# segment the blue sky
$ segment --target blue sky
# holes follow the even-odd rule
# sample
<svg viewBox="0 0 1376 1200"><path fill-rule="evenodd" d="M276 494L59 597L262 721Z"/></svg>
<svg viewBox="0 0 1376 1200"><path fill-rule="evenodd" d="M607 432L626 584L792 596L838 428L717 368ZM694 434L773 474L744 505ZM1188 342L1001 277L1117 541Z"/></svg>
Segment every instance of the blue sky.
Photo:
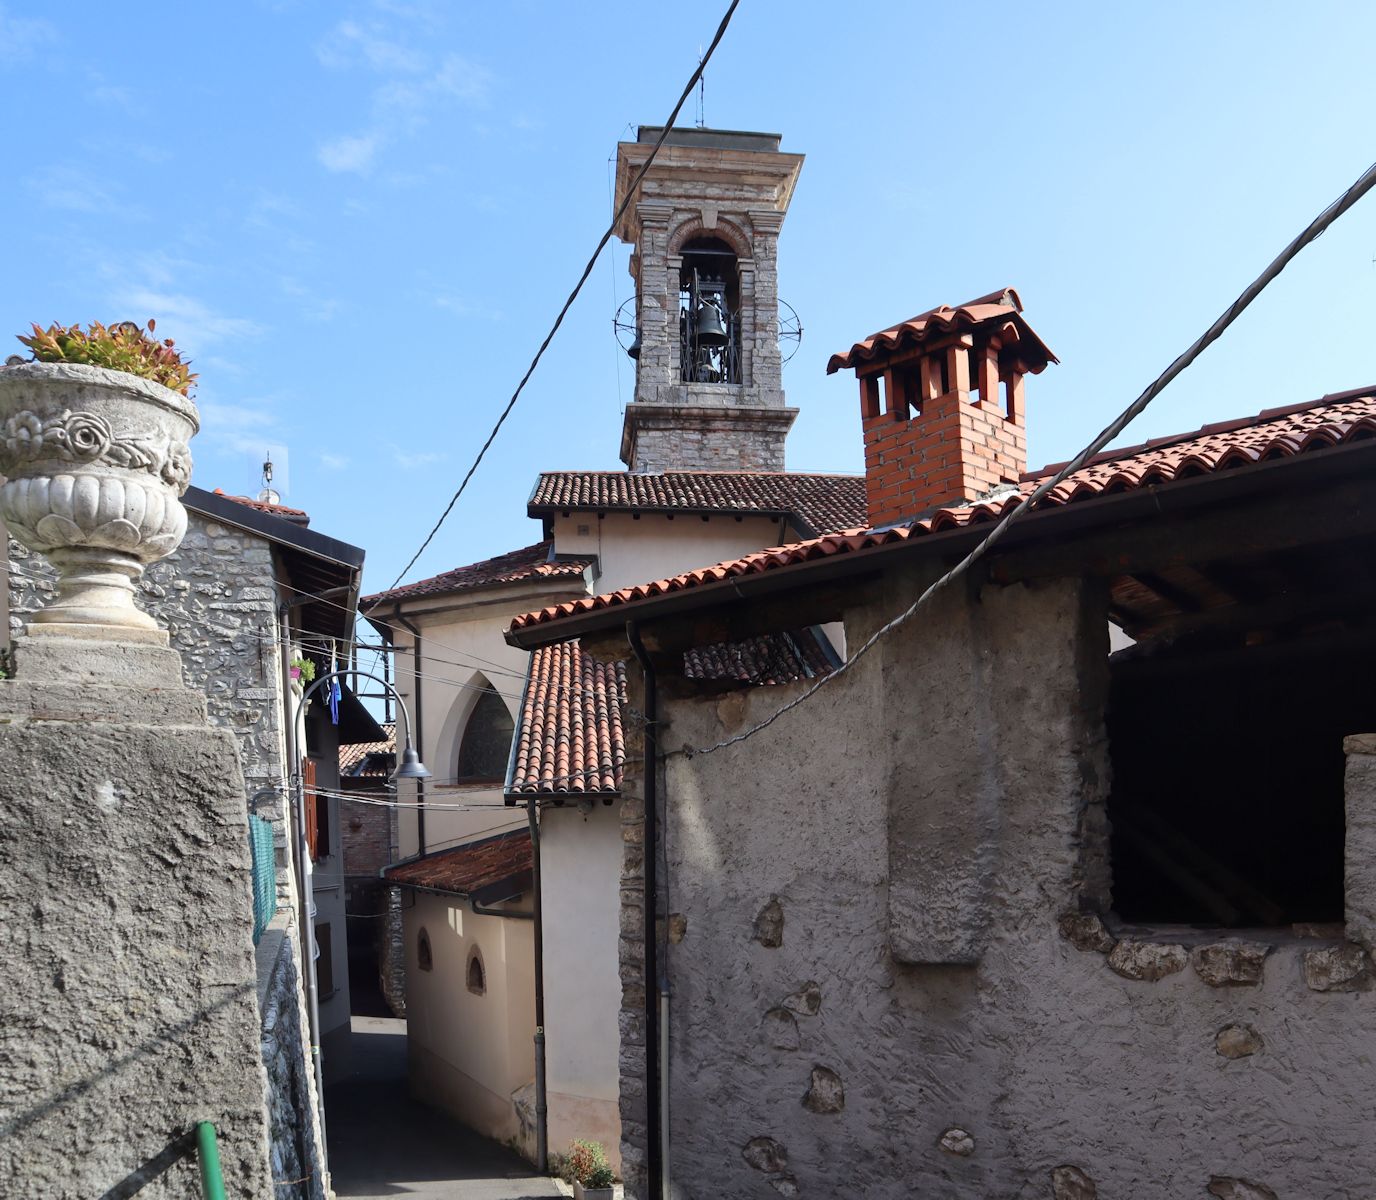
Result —
<svg viewBox="0 0 1376 1200"><path fill-rule="evenodd" d="M311 511L314 528L367 548L367 589L387 587L431 526L516 383L610 215L610 156L634 123L661 123L721 16L716 6L376 1L340 4L245 1L237 5L65 6L0 4L0 101L11 118L0 210L5 237L0 329L21 332L32 322L154 318L195 357L204 430L194 444L198 485L253 493L263 452L271 447L285 501ZM823 373L828 354L921 309L1016 285L1030 321L1063 361L1028 383L1032 465L1068 457L1182 350L1301 227L1376 158L1371 124L1376 7L1364 4L953 5L744 2L707 74L707 124L779 132L807 161L780 244L781 293L803 316L804 342L784 374L789 402L802 408L788 447L792 469L859 471L861 448L853 380ZM1126 435L1132 441L1376 381L1376 195L1323 238ZM612 338L611 313L632 292L623 245L600 264L478 476L412 578L536 541L523 505L540 468L614 468L632 368Z"/></svg>

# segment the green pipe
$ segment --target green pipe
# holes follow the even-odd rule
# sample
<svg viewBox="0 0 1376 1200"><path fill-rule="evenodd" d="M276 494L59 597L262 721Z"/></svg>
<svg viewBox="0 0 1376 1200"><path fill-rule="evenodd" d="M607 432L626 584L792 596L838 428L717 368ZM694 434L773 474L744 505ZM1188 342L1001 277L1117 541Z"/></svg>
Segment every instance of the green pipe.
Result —
<svg viewBox="0 0 1376 1200"><path fill-rule="evenodd" d="M195 1138L200 1174L202 1195L205 1200L226 1200L226 1196L219 1154L215 1126L207 1121L197 1122L195 1129Z"/></svg>

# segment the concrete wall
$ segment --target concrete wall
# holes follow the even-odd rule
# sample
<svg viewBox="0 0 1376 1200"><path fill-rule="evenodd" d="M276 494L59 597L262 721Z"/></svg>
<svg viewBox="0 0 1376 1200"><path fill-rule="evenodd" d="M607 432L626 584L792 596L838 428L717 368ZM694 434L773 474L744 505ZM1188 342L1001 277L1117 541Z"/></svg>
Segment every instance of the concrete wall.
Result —
<svg viewBox="0 0 1376 1200"><path fill-rule="evenodd" d="M619 1050L617 1014L621 999L617 960L618 886L622 851L619 805L605 806L599 801L586 816L575 806L545 809L541 816L541 863L544 900L545 1001L549 1147L554 1152L564 1152L575 1137L601 1142L615 1163L619 1162L620 1124L615 1066Z"/></svg>
<svg viewBox="0 0 1376 1200"><path fill-rule="evenodd" d="M111 687L82 676L84 664L111 652L102 642L62 646L53 637L48 652L67 655L62 672L31 671L21 659L18 680L0 684L0 743L7 766L0 784L0 1014L0 1195L65 1200L138 1192L148 1200L192 1195L197 1189L195 1160L185 1156L185 1137L200 1120L216 1124L228 1193L255 1197L272 1195L265 1076L258 1049L246 818L235 746L226 731L208 728L198 701L179 687L176 662L160 661L155 688ZM126 646L123 663L150 661L170 652Z"/></svg>
<svg viewBox="0 0 1376 1200"><path fill-rule="evenodd" d="M1365 1049L1376 1044L1369 966L1361 948L1271 932L1247 939L1203 931L1122 931L1120 941L1079 910L1102 901L1106 882L1101 806L1107 787L1101 713L1107 650L1101 599L1070 583L984 592L977 605L950 594L816 697L749 743L666 765L670 929L672 1166L676 1195L909 1197L1098 1196L1350 1197L1369 1193L1376 1152L1365 1127L1376 1093ZM626 830L622 1040L628 1195L641 1194L643 1068L637 894L641 856L633 825ZM774 688L665 704L667 744L709 744L772 712L790 692ZM847 621L853 645L925 581L899 577L888 594ZM1373 774L1359 763L1351 776L1368 784Z"/></svg>
<svg viewBox="0 0 1376 1200"><path fill-rule="evenodd" d="M404 910L407 960L407 1031L411 1089L418 1098L445 1108L470 1127L498 1140L518 1140L522 1127L512 1096L534 1079L533 922L472 914L463 900L413 892L414 903ZM470 952L481 955L487 991L479 996L469 991L466 980ZM421 929L428 933L434 969L420 970L416 951Z"/></svg>
<svg viewBox="0 0 1376 1200"><path fill-rule="evenodd" d="M189 511L187 534L174 554L148 568L139 588L138 604L169 631L172 647L180 652L186 685L205 694L211 723L233 732L242 764L246 796L264 787L285 787L285 735L275 610L275 566L269 542ZM19 633L25 620L55 594L55 573L45 559L7 538L10 569L8 577L9 637ZM286 811L282 800L266 799L258 807L259 816L272 820L278 857L279 904L290 905L292 892Z"/></svg>

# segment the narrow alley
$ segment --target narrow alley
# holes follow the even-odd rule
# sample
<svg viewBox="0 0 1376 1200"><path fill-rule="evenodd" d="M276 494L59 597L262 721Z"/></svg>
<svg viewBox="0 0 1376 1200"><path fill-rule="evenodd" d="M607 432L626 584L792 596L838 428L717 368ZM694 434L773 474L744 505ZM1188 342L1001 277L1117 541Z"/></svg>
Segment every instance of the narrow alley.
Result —
<svg viewBox="0 0 1376 1200"><path fill-rule="evenodd" d="M410 1098L406 1081L406 1021L393 1018L354 1016L350 1075L326 1089L327 1137L334 1190L339 1197L375 1200L398 1197L423 1197L448 1200L530 1200L563 1195L554 1181L534 1174L529 1164L509 1150L462 1127L442 1113Z"/></svg>

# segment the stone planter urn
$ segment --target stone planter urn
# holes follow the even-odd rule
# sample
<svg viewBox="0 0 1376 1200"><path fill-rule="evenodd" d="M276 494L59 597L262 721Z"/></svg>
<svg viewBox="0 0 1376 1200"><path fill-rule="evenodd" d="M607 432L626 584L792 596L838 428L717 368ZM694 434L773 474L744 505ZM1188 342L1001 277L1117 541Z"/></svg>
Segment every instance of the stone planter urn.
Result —
<svg viewBox="0 0 1376 1200"><path fill-rule="evenodd" d="M50 560L59 573L58 596L31 618L28 634L56 634L110 641L167 644L167 634L134 604L134 592L146 566L174 551L186 533L187 515L179 499L188 486L192 465L187 443L200 427L196 407L187 397L151 380L99 367L65 363L21 362L0 368L0 471L6 479L0 490L0 514L13 537Z"/></svg>

